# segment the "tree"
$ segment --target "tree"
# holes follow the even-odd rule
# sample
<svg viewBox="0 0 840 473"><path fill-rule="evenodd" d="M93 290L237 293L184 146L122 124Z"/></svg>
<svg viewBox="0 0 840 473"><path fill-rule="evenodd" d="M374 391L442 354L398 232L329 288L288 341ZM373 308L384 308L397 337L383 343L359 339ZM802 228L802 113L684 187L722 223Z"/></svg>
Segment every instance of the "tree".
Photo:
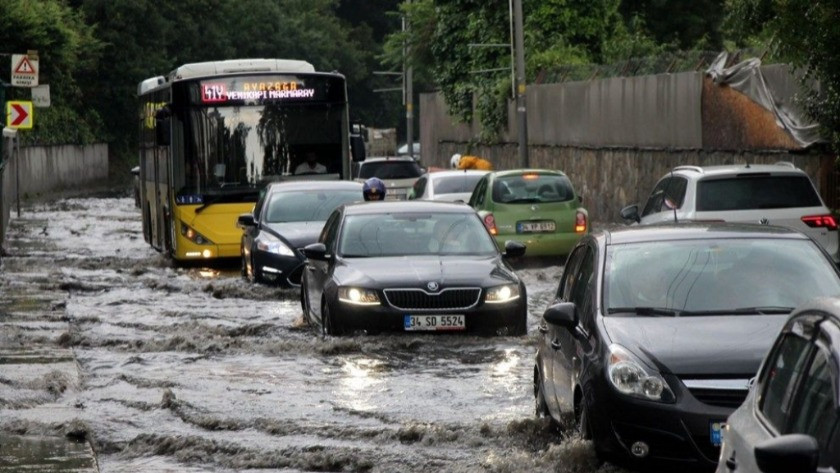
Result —
<svg viewBox="0 0 840 473"><path fill-rule="evenodd" d="M789 63L795 68L803 72L803 95L802 104L807 113L822 126L826 138L830 141L835 152L840 152L840 57L835 50L840 41L840 3L834 0L729 0L726 32L737 45L763 45L774 50L777 58ZM806 85L814 80L820 83L819 91Z"/></svg>
<svg viewBox="0 0 840 473"><path fill-rule="evenodd" d="M83 87L85 74L96 68L101 45L94 37L92 28L84 23L84 19L80 14L61 2L42 0L6 0L0 3L0 42L8 52L25 53L29 50L37 50L39 55L39 83L50 85L51 107L37 110L33 131L22 134L24 141L48 144L92 142L101 128L101 121L96 109L88 105ZM6 99L30 100L30 92L22 88L10 88ZM11 67L9 59L4 59L2 69L8 72Z"/></svg>

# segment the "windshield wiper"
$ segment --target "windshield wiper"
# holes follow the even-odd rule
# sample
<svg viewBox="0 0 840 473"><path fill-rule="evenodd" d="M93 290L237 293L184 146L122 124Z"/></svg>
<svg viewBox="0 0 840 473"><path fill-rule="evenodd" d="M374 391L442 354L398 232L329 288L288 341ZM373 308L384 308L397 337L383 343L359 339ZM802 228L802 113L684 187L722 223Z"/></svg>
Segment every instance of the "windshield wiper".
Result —
<svg viewBox="0 0 840 473"><path fill-rule="evenodd" d="M657 307L647 307L642 306L638 307L626 307L608 308L608 314L626 313L630 313L643 316L667 316L676 317L681 314L679 311L672 309Z"/></svg>
<svg viewBox="0 0 840 473"><path fill-rule="evenodd" d="M795 308L780 306L759 306L757 307L747 307L732 309L706 310L698 311L683 311L680 315L689 316L722 315L761 315L784 314L790 314Z"/></svg>

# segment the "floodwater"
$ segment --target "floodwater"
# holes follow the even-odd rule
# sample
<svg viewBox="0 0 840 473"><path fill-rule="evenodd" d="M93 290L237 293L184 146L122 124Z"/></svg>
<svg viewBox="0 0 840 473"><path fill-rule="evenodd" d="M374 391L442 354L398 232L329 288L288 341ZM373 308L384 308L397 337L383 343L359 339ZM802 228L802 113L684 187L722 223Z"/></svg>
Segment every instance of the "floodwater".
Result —
<svg viewBox="0 0 840 473"><path fill-rule="evenodd" d="M39 373L19 382L0 371L0 432L36 437L63 433L87 440L93 446L100 471L255 471L484 472L618 472L612 465L599 465L589 444L567 429L559 432L534 415L532 379L538 318L554 294L562 266L520 270L528 286L529 336L496 338L398 334L324 339L303 322L297 291L251 285L240 278L238 269L174 268L143 241L139 212L128 198L81 198L29 206L10 229L0 272L0 316L12 319L28 310L41 316L24 318L0 337L0 349L69 349L70 359L58 357Z"/></svg>

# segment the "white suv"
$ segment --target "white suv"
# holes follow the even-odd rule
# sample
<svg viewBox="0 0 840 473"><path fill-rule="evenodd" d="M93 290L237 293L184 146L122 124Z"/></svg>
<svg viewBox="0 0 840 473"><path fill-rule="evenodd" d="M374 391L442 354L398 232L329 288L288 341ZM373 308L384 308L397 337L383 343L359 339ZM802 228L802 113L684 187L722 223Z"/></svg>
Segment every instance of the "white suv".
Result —
<svg viewBox="0 0 840 473"><path fill-rule="evenodd" d="M641 211L636 203L621 209L621 217L642 224L689 220L698 221L721 221L766 224L790 227L805 233L823 246L836 262L840 262L838 251L838 221L824 204L807 174L790 163L783 162L772 165L734 165L701 167L695 166L678 166L659 180Z"/></svg>

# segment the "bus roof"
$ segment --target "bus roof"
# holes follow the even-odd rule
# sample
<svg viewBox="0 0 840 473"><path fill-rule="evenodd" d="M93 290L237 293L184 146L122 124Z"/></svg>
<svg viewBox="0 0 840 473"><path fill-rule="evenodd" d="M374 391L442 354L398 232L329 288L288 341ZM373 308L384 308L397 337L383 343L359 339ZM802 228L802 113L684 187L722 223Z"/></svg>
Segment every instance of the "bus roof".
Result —
<svg viewBox="0 0 840 473"><path fill-rule="evenodd" d="M194 78L230 74L256 72L301 73L315 72L315 68L311 63L300 60L276 59L237 59L233 60L216 61L186 64L175 69L167 76L170 82Z"/></svg>

